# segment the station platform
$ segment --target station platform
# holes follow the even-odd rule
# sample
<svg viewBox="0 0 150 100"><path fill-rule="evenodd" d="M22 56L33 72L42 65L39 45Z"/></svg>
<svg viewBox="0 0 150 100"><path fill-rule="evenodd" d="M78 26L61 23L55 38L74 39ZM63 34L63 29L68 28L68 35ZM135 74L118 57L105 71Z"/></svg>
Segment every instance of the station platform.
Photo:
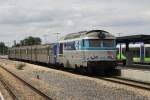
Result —
<svg viewBox="0 0 150 100"><path fill-rule="evenodd" d="M118 68L121 69L119 68L124 69L130 69L143 70L150 70L150 65L140 64L133 64L129 66L118 65L117 68Z"/></svg>
<svg viewBox="0 0 150 100"><path fill-rule="evenodd" d="M143 65L135 64L131 66L118 66L117 69L118 69L120 73L120 77L122 77L128 79L142 82L147 83L149 83L150 85L150 65Z"/></svg>
<svg viewBox="0 0 150 100"><path fill-rule="evenodd" d="M3 59L8 59L8 55L0 55L0 58Z"/></svg>

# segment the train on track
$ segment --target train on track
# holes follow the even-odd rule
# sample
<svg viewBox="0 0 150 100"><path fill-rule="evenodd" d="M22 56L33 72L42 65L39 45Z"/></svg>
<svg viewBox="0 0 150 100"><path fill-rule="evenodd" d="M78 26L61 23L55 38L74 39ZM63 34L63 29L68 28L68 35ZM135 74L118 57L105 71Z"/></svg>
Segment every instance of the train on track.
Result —
<svg viewBox="0 0 150 100"><path fill-rule="evenodd" d="M57 65L58 67L62 67L74 69L77 71L92 73L99 72L103 72L114 69L116 65L116 55L117 51L116 46L116 40L115 36L114 36L108 32L103 30L93 30L89 31L84 31L76 33L72 33L67 35L61 39L61 40L56 43L41 45L27 46L13 47L9 49L9 53L8 55L9 59L21 60L26 61L34 62L43 63L50 65Z"/></svg>
<svg viewBox="0 0 150 100"><path fill-rule="evenodd" d="M143 48L141 47L143 44L139 43L137 44L130 44L129 47L133 57L133 62L136 63L141 63L141 57L142 54L144 58L144 62L142 62L144 64L145 63L146 64L150 64L150 44L144 44L144 47L143 53L141 50ZM121 53L122 51L121 56L122 61L124 59L125 60L126 59L125 54L125 48L123 44L122 46L121 51ZM118 46L117 50L118 48L117 53L117 59L119 60L120 59L119 48Z"/></svg>

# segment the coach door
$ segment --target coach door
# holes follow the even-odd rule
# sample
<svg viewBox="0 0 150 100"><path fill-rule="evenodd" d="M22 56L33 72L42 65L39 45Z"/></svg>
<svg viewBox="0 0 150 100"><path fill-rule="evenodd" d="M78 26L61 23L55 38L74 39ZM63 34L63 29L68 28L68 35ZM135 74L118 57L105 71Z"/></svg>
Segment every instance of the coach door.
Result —
<svg viewBox="0 0 150 100"><path fill-rule="evenodd" d="M59 45L59 49L58 60L59 64L63 64L63 43L60 43Z"/></svg>
<svg viewBox="0 0 150 100"><path fill-rule="evenodd" d="M54 47L54 64L57 64L57 51L58 53L57 48L57 44L55 44Z"/></svg>

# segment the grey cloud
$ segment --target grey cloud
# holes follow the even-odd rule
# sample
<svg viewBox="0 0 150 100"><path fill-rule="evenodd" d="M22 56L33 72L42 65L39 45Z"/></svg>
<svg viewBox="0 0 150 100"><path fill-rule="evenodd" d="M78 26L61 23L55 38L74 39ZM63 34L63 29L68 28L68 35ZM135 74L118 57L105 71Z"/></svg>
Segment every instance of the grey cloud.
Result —
<svg viewBox="0 0 150 100"><path fill-rule="evenodd" d="M123 0L125 1L119 0L64 0L10 0L0 0L1 4L0 5L0 39L3 40L8 41L12 41L16 39L18 40L22 39L27 36L31 35L43 37L44 34L49 34L49 42L51 42L56 41L55 36L51 34L53 33L60 32L62 36L63 35L70 33L84 30L97 29L102 29L107 30L113 33L122 32L127 33L131 32L132 33L136 32L143 33L149 33L150 23L149 17L150 17L150 5L149 7L150 1L148 0ZM12 36L11 38L6 36ZM133 32L130 31L132 30Z"/></svg>
<svg viewBox="0 0 150 100"><path fill-rule="evenodd" d="M143 18L144 16L143 14L143 17L133 16L135 17L131 16L126 18L114 18L114 20L112 20L108 22L108 21L105 23L103 24L107 26L120 27L127 27L138 26L136 27L143 26L150 26L150 22L149 18Z"/></svg>

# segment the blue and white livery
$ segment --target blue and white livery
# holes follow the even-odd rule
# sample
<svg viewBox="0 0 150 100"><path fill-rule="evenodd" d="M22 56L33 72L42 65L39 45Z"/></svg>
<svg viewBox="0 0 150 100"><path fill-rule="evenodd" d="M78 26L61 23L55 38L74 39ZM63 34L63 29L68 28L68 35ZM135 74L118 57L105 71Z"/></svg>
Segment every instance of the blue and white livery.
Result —
<svg viewBox="0 0 150 100"><path fill-rule="evenodd" d="M109 33L105 31L101 30L93 30L91 31L86 31L77 33L73 33L66 36L60 41L59 42L59 51L61 51L61 53L59 53L59 63L63 63L64 67L69 67L87 71L88 70L90 69L90 71L103 71L113 69L116 65L116 44L115 37Z"/></svg>

